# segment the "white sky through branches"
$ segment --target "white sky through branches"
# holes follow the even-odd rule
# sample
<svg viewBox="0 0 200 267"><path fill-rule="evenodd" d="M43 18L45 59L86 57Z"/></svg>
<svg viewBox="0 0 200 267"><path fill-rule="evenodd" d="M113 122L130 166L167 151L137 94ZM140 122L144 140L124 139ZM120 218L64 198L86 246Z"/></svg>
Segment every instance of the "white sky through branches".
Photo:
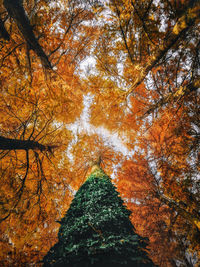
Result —
<svg viewBox="0 0 200 267"><path fill-rule="evenodd" d="M70 151L73 145L77 143L78 141L78 137L81 133L85 133L89 135L96 134L101 138L106 146L113 148L116 152L120 152L125 156L130 156L134 153L130 151L129 150L120 138L117 132L112 132L102 126L97 127L93 126L90 122L90 109L93 99L92 95L90 94L86 94L88 95L85 95L83 100L84 106L84 108L80 117L72 124L67 125L67 129L71 130L73 134L74 138L69 145L67 151L68 156L72 162L73 160L73 156L71 152Z"/></svg>

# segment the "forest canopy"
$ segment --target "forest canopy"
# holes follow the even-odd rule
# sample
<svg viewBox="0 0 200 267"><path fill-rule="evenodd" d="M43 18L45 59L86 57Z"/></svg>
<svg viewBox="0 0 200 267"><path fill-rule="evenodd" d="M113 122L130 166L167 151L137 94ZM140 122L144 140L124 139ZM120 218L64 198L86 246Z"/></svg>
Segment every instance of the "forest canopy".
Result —
<svg viewBox="0 0 200 267"><path fill-rule="evenodd" d="M132 214L130 218L138 234L149 238L148 253L153 262L159 266L200 266L200 182L199 171L200 153L199 149L200 135L199 107L200 63L200 5L198 0L4 0L0 0L0 194L0 266L17 266L25 264L40 266L41 259L57 241L59 222L67 211L75 193L83 183L93 163L100 160L101 168L110 176Z"/></svg>

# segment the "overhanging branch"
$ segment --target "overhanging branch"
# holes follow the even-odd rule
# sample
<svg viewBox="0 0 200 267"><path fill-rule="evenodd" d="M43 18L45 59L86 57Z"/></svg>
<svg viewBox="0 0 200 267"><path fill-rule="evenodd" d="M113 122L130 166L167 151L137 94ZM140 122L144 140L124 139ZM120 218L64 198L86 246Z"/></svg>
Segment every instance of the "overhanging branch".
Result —
<svg viewBox="0 0 200 267"><path fill-rule="evenodd" d="M199 1L197 0L193 0L195 1L190 1L191 4L189 5L187 10L186 11L178 20L173 29L171 34L168 39L163 41L163 43L155 53L148 61L146 65L139 75L134 83L131 87L126 94L127 95L128 95L134 91L144 80L148 74L165 55L188 30L198 21L199 17L200 8Z"/></svg>
<svg viewBox="0 0 200 267"><path fill-rule="evenodd" d="M194 91L197 91L200 85L200 83L198 80L190 83L184 87L180 86L179 89L174 92L170 93L166 96L164 97L156 103L150 106L148 109L141 118L143 118L154 112L156 110L160 108L169 103L173 103L173 102L177 101L186 95Z"/></svg>
<svg viewBox="0 0 200 267"><path fill-rule="evenodd" d="M200 213L194 209L191 211L189 211L189 210L186 204L184 202L184 206L186 206L186 207L183 208L181 205L182 202L177 202L172 199L169 198L165 196L160 194L158 197L158 198L161 202L165 204L176 211L177 213L187 220L188 220L193 224L199 229L200 229Z"/></svg>
<svg viewBox="0 0 200 267"><path fill-rule="evenodd" d="M47 145L43 145L35 141L29 140L20 140L7 138L0 136L0 150L27 150L25 151L32 149L30 150L34 150L45 151L52 152L52 148L54 148L54 146Z"/></svg>
<svg viewBox="0 0 200 267"><path fill-rule="evenodd" d="M30 23L30 21L25 12L23 5L23 1L21 0L4 0L3 3L9 15L13 18L22 34L30 48L37 54L41 61L44 67L47 68L51 69L52 67L50 62L47 56L38 42L38 41L33 32L33 29Z"/></svg>

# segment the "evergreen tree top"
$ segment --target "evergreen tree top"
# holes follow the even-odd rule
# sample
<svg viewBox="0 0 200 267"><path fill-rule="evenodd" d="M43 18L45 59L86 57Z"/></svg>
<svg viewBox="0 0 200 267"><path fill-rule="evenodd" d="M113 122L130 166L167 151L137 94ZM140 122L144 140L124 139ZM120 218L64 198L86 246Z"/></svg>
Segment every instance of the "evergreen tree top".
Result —
<svg viewBox="0 0 200 267"><path fill-rule="evenodd" d="M48 252L43 261L45 266L52 266L57 267L61 266L70 267L131 267L135 266L142 267L154 267L153 262L149 259L145 250L146 246L146 239L138 235L135 230L129 219L130 212L123 203L123 201L120 196L108 175L101 169L99 165L95 165L92 169L85 182L80 188L76 194L65 216L61 221L61 226L58 235L59 242Z"/></svg>
<svg viewBox="0 0 200 267"><path fill-rule="evenodd" d="M106 174L105 173L99 165L95 164L96 165L93 165L90 171L89 175L88 175L86 180L94 179L95 178L99 178L104 179L111 180L109 176Z"/></svg>

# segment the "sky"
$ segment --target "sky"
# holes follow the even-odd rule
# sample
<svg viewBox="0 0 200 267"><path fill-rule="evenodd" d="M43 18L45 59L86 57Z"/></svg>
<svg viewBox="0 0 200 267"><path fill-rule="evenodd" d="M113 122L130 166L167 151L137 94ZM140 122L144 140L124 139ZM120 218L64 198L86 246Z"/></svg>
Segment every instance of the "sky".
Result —
<svg viewBox="0 0 200 267"><path fill-rule="evenodd" d="M72 132L74 137L72 141L70 143L68 147L67 152L69 158L72 163L73 161L73 156L71 152L72 147L78 140L78 135L79 135L84 132L85 133L89 135L96 134L101 138L106 146L113 148L116 152L120 152L125 156L131 156L134 152L129 150L120 138L117 132L114 133L110 131L102 126L97 127L93 126L90 122L90 107L92 103L93 99L92 95L90 94L86 94L88 95L84 95L83 100L84 107L81 115L80 116L74 123L67 125L67 130L68 128Z"/></svg>

